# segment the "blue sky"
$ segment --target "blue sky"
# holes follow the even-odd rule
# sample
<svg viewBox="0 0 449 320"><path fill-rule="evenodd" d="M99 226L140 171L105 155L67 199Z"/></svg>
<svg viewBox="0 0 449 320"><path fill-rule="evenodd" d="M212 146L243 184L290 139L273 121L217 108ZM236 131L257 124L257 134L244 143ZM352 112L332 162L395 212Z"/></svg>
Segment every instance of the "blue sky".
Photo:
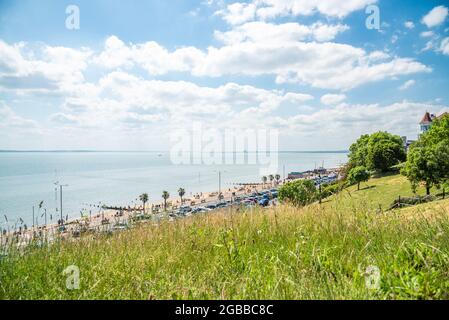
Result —
<svg viewBox="0 0 449 320"><path fill-rule="evenodd" d="M367 0L339 1L272 0L228 1L212 0L190 1L113 1L0 0L0 118L0 149L87 149L142 150L169 149L169 131L181 128L189 128L195 121L222 130L230 127L276 129L280 134L279 148L287 150L345 149L359 134L381 130L416 138L418 120L426 110L437 113L449 110L449 22L447 1ZM80 12L80 30L66 29L66 7L75 4ZM380 15L380 29L366 29L365 22L368 16L365 10L370 4L378 7Z"/></svg>

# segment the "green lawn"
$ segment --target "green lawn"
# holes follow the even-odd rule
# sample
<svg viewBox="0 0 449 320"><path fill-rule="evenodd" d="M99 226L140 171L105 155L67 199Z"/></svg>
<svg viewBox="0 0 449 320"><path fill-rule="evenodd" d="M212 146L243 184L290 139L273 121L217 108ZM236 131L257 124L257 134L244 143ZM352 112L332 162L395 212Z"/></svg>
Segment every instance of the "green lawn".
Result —
<svg viewBox="0 0 449 320"><path fill-rule="evenodd" d="M361 183L360 190L357 190L357 186L352 186L343 191L338 197L339 204L349 206L364 204L368 209L378 210L380 206L383 210L387 210L393 202L398 196L405 197L412 197L413 193L408 181L403 175L390 175L384 177L371 179L367 182ZM421 195L425 195L425 188L421 185L417 190L417 194ZM335 199L331 197L327 200L334 202ZM431 189L432 193L439 192L435 189Z"/></svg>
<svg viewBox="0 0 449 320"><path fill-rule="evenodd" d="M266 210L220 212L181 220L172 223L166 222L159 226L146 225L111 236L99 236L95 239L85 238L75 242L60 242L48 248L30 248L21 254L13 252L0 262L0 298L5 299L246 299L449 299L449 206L441 206L441 202L426 205L432 216L418 215L410 219L403 218L419 211L418 207L378 214L375 210L379 204L385 207L399 194L411 195L409 186L401 176L392 176L373 180L366 184L372 188L356 191L351 188L320 206L316 204L300 209L287 206ZM66 289L66 276L62 271L70 265L76 265L80 271L80 290ZM367 286L366 281L372 277L370 270L380 271L379 286Z"/></svg>

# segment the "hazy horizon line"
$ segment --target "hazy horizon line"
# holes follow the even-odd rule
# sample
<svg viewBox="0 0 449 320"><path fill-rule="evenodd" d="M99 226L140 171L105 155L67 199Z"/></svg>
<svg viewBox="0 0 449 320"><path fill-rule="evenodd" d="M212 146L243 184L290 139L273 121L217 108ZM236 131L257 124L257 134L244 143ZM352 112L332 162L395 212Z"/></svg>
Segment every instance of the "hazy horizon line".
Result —
<svg viewBox="0 0 449 320"><path fill-rule="evenodd" d="M167 153L171 152L167 150L92 150L88 149L60 150L34 150L22 149L24 150L16 149L0 149L0 153L62 153L112 153L110 152L119 153ZM348 153L350 150L280 150L273 153ZM230 153L240 153L243 152L248 153L273 152L269 150L264 151L235 151ZM229 152L224 151L221 153L229 153Z"/></svg>

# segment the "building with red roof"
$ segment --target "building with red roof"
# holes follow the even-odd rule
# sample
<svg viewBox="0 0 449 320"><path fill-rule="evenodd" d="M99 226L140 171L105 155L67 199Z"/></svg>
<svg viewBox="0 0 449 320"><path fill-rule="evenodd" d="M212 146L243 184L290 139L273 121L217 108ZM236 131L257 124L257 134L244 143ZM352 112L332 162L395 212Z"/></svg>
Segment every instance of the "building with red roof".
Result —
<svg viewBox="0 0 449 320"><path fill-rule="evenodd" d="M435 116L435 114L430 114L427 110L423 117L419 124L420 124L420 134L422 134L428 131L434 121L442 118L443 117L447 116L449 114L446 112L444 113L439 116Z"/></svg>

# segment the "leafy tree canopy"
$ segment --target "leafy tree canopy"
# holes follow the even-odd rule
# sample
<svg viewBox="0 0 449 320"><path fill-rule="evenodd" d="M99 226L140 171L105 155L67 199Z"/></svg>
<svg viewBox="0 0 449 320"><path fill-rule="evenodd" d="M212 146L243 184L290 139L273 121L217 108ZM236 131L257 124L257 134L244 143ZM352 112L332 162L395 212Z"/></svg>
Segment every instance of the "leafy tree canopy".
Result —
<svg viewBox="0 0 449 320"><path fill-rule="evenodd" d="M279 190L279 199L285 202L289 202L296 206L303 206L309 204L317 199L317 190L313 181L309 180L294 180L296 181L289 182L283 185Z"/></svg>
<svg viewBox="0 0 449 320"><path fill-rule="evenodd" d="M389 170L389 168L405 160L406 158L406 153L404 148L402 139L398 136L390 134L386 132L377 132L370 135L362 135L355 143L351 145L349 157L351 167L363 166L370 170L376 170L384 172Z"/></svg>
<svg viewBox="0 0 449 320"><path fill-rule="evenodd" d="M353 168L349 171L348 178L349 182L352 184L357 184L358 186L358 191L360 188L360 183L368 180L370 176L370 174L367 169L363 166L358 166Z"/></svg>
<svg viewBox="0 0 449 320"><path fill-rule="evenodd" d="M449 115L442 119L435 121L427 132L423 134L417 142L412 145L407 155L407 162L401 172L406 176L411 183L414 190L419 183L425 183L427 194L430 194L430 189L434 186L438 187L442 184L446 184L449 179Z"/></svg>

